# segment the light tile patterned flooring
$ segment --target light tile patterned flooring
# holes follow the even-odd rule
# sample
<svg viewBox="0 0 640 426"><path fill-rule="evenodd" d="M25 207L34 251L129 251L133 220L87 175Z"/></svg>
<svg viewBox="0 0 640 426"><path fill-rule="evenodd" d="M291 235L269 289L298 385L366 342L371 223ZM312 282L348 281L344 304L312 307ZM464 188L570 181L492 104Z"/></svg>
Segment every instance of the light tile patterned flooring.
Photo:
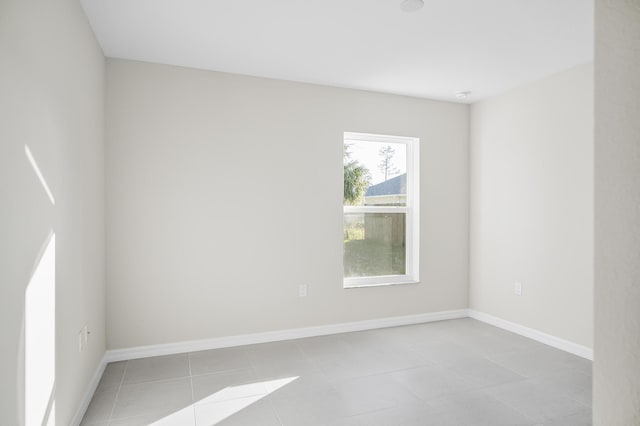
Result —
<svg viewBox="0 0 640 426"><path fill-rule="evenodd" d="M161 426L263 425L350 425L479 425L496 426L505 425L556 426L591 425L592 362L472 319L461 319L432 323L215 350L113 363L108 366L81 425L108 426L156 425Z"/></svg>

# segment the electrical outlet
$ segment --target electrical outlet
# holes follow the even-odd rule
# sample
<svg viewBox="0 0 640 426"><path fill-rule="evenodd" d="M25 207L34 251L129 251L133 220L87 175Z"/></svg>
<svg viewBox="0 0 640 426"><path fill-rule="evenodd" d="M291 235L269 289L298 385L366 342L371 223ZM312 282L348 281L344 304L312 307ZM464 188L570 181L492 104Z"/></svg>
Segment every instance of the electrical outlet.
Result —
<svg viewBox="0 0 640 426"><path fill-rule="evenodd" d="M78 350L80 353L83 352L85 345L84 335L83 330L80 330L78 333Z"/></svg>
<svg viewBox="0 0 640 426"><path fill-rule="evenodd" d="M520 282L515 282L514 287L514 294L518 296L522 296L522 283Z"/></svg>
<svg viewBox="0 0 640 426"><path fill-rule="evenodd" d="M90 333L86 324L78 333L78 350L81 354L86 348L88 344L88 336Z"/></svg>
<svg viewBox="0 0 640 426"><path fill-rule="evenodd" d="M308 288L307 284L303 284L299 285L299 296L302 297L306 297L308 293Z"/></svg>
<svg viewBox="0 0 640 426"><path fill-rule="evenodd" d="M88 336L89 334L88 327L89 326L85 325L82 330L83 340L83 346L86 348L88 345Z"/></svg>

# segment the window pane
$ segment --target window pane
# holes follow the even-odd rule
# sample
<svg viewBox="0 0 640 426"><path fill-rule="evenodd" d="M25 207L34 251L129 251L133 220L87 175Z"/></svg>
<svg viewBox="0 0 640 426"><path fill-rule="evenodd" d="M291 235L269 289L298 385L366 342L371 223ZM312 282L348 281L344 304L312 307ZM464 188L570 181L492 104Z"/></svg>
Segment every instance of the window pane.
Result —
<svg viewBox="0 0 640 426"><path fill-rule="evenodd" d="M389 143L346 141L344 147L344 178L345 190L344 205L397 206L406 206L406 200L407 146L402 143Z"/></svg>
<svg viewBox="0 0 640 426"><path fill-rule="evenodd" d="M344 278L392 275L404 275L406 271L405 253L406 239L406 213L344 213Z"/></svg>

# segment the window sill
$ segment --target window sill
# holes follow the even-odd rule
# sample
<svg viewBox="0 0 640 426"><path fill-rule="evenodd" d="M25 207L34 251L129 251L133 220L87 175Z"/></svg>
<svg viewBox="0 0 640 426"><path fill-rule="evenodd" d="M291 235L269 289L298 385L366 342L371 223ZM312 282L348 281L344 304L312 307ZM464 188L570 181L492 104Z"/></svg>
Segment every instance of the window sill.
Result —
<svg viewBox="0 0 640 426"><path fill-rule="evenodd" d="M343 288L346 289L362 288L369 287L383 287L388 286L405 285L418 284L421 282L407 277L402 277L403 279L394 280L377 282L368 282L364 280L355 280L343 281Z"/></svg>

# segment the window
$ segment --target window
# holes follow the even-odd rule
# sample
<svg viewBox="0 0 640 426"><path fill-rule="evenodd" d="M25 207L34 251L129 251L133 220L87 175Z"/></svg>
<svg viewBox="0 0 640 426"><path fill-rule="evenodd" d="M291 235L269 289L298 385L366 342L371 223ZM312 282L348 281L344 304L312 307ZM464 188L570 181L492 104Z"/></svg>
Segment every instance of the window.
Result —
<svg viewBox="0 0 640 426"><path fill-rule="evenodd" d="M344 239L343 270L344 288L419 282L419 142L417 138L345 132L344 137L344 174L343 229Z"/></svg>

